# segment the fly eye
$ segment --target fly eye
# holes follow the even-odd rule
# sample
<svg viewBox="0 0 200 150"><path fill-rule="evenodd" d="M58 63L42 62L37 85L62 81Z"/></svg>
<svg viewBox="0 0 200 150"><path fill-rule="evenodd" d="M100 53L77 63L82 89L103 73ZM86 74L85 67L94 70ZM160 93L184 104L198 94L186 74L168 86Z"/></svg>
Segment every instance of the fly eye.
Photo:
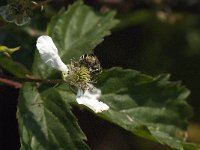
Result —
<svg viewBox="0 0 200 150"><path fill-rule="evenodd" d="M63 73L64 76L69 75L69 71L65 73Z"/></svg>

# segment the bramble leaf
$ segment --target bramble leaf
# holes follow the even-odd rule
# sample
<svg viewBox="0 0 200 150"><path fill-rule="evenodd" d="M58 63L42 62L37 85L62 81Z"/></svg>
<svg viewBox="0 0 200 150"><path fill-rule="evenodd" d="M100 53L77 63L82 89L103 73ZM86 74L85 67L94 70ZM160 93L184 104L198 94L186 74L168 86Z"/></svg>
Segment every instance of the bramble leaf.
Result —
<svg viewBox="0 0 200 150"><path fill-rule="evenodd" d="M102 89L103 96L99 99L104 102L110 106L109 111L105 111L102 115L101 113L100 116L113 123L118 125L123 128L137 135L160 143L168 146L174 149L184 150L192 147L197 150L200 148L199 146L194 146L193 144L187 143L185 141L187 137L187 123L188 119L192 114L191 107L187 104L186 99L190 93L188 89L187 89L178 82L169 82L169 75L160 75L154 78L153 77L142 74L139 72L129 69L124 70L120 68L114 68L103 72L99 78L98 83L98 88Z"/></svg>
<svg viewBox="0 0 200 150"><path fill-rule="evenodd" d="M59 54L61 58L65 64L69 64L73 58L78 58L82 55L86 53L91 53L94 48L101 42L102 42L104 37L110 34L110 29L116 25L118 21L114 19L115 12L113 11L104 12L104 13L95 12L89 7L83 4L84 3L80 0L76 2L71 6L69 6L68 10L61 9L59 13L55 16L52 19L48 26L48 33L52 38L57 48L58 48ZM42 62L38 54L35 56L35 60L33 68L34 73L41 77L46 78L51 76L55 71Z"/></svg>
<svg viewBox="0 0 200 150"><path fill-rule="evenodd" d="M12 58L3 56L0 55L0 66L4 69L17 77L26 77L26 76L31 74L29 70L22 64L13 60Z"/></svg>
<svg viewBox="0 0 200 150"><path fill-rule="evenodd" d="M21 143L21 149L26 150L64 150L68 149L75 150L86 150L90 148L82 141L87 139L79 127L73 114L72 114L70 105L61 99L59 94L53 87L43 92L39 92L35 86L29 83L25 83L23 87L19 96L18 111L17 115L19 124Z"/></svg>
<svg viewBox="0 0 200 150"><path fill-rule="evenodd" d="M183 86L178 82L173 82L169 81L169 75L161 75L155 78L140 73L140 72L130 69L112 68L112 69L103 71L103 73L99 76L98 81L96 86L102 90L102 97L99 99L111 107L109 110L99 114L100 117L109 121L115 124L136 135L168 146L173 149L184 150L199 150L200 146L185 141L187 137L187 122L188 118L192 115L191 107L187 104L186 99L189 95L189 91ZM57 88L59 93L63 100L68 102L76 104L75 97L67 91L66 85L62 85Z"/></svg>

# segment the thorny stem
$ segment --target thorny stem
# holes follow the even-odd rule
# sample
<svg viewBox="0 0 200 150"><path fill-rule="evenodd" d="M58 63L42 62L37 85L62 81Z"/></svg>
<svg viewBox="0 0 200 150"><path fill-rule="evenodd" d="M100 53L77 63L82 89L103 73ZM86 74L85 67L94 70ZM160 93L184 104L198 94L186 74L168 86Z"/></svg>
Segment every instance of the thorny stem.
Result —
<svg viewBox="0 0 200 150"><path fill-rule="evenodd" d="M33 78L23 78L11 77L0 75L0 83L1 83L11 86L15 88L21 88L22 86L22 84L20 83L27 82L32 82L39 83L48 84L52 84L63 83L64 81L60 79L51 80L49 79L46 80Z"/></svg>

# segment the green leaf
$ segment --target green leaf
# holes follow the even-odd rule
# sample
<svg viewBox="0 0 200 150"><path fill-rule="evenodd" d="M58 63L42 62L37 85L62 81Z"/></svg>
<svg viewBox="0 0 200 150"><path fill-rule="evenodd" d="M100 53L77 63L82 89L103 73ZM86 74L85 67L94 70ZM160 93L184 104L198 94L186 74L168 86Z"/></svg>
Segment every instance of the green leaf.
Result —
<svg viewBox="0 0 200 150"><path fill-rule="evenodd" d="M99 78L97 87L101 89L103 94L100 99L104 102L110 106L110 109L99 115L103 118L139 136L158 142L162 144L167 145L172 148L181 150L186 149L190 149L194 148L199 149L199 147L185 142L187 125L187 119L191 116L192 112L190 107L185 100L189 96L189 91L185 87L181 86L179 82L169 82L169 75L161 75L155 78L145 75L133 70L128 69L124 70L119 68L112 68L114 69L107 70L102 73Z"/></svg>
<svg viewBox="0 0 200 150"><path fill-rule="evenodd" d="M8 56L12 55L12 54L20 49L20 47L13 48L9 48L6 46L0 45L0 53L3 53Z"/></svg>
<svg viewBox="0 0 200 150"><path fill-rule="evenodd" d="M110 106L109 110L99 114L100 117L109 121L129 131L134 134L139 136L168 146L173 149L184 150L199 150L200 146L192 143L188 143L184 140L187 136L187 122L188 118L192 115L192 111L190 106L185 101L189 94L189 91L183 86L181 86L179 82L169 82L169 75L161 75L155 78L140 73L134 70L128 69L124 70L120 68L112 68L112 69L103 71L103 73L98 77L97 87L102 90L102 95L100 100L104 102ZM78 104L75 101L75 96L69 92L69 90L66 85L63 84L56 88L62 99L68 103Z"/></svg>
<svg viewBox="0 0 200 150"><path fill-rule="evenodd" d="M79 127L73 115L70 110L69 101L75 100L74 96L68 92L65 92L67 95L64 100L56 89L52 88L40 93L35 86L29 84L25 84L20 93L18 109L18 117L21 139L22 149L30 150L43 149L53 150L58 149L62 150L69 149L82 149L89 149L87 145L83 142L86 138ZM59 54L65 63L70 63L71 58L79 58L82 54L91 52L92 49L103 40L103 37L109 34L109 30L118 22L112 18L116 14L112 11L105 13L96 13L89 7L83 4L82 1L77 1L66 11L63 9L54 17L48 27L49 36L52 37L59 51ZM33 74L42 78L46 78L55 75L56 71L47 66L44 62L42 62L37 51L36 52L33 68Z"/></svg>
<svg viewBox="0 0 200 150"><path fill-rule="evenodd" d="M52 37L54 42L58 49L60 55L64 63L69 64L72 58L78 58L82 55L86 53L90 53L99 43L103 41L103 37L104 37L110 34L110 29L116 25L118 21L113 18L115 14L114 10L103 13L95 12L88 6L84 5L82 1L77 1L65 11L63 8L57 15L53 17L48 27L48 34ZM49 77L56 72L42 62L38 55L36 55L35 60L33 67L34 74L45 78Z"/></svg>
<svg viewBox="0 0 200 150"><path fill-rule="evenodd" d="M0 55L0 66L4 69L17 77L26 77L26 76L31 74L30 72L23 64L13 61L12 58L7 57L3 56Z"/></svg>
<svg viewBox="0 0 200 150"><path fill-rule="evenodd" d="M79 127L74 116L71 111L71 107L61 99L59 94L53 87L47 90L40 93L35 86L29 83L26 83L21 90L19 98L18 111L17 115L19 124L21 143L21 149L26 150L68 150L66 149L73 150L85 150L89 149L87 145L82 141L87 139Z"/></svg>

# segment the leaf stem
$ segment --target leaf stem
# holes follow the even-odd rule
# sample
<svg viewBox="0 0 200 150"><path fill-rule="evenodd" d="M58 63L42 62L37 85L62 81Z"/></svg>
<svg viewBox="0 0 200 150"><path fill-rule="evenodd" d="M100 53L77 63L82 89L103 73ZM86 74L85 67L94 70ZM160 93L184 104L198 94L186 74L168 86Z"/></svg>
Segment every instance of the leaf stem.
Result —
<svg viewBox="0 0 200 150"><path fill-rule="evenodd" d="M35 4L35 6L31 7L32 10L37 9L35 8L41 7L46 4L52 1L53 0L48 0Z"/></svg>
<svg viewBox="0 0 200 150"><path fill-rule="evenodd" d="M10 86L12 86L16 88L21 88L22 84L21 86L21 83L26 82L34 82L38 83L39 81L39 83L48 84L52 84L63 83L64 81L60 79L56 79L52 80L48 79L44 80L45 79L30 78L24 78L10 77L2 75L0 75L0 82Z"/></svg>
<svg viewBox="0 0 200 150"><path fill-rule="evenodd" d="M0 83L7 84L5 85L11 86L15 88L17 88L17 89L22 87L22 84L18 82L6 79L2 78L0 78Z"/></svg>

